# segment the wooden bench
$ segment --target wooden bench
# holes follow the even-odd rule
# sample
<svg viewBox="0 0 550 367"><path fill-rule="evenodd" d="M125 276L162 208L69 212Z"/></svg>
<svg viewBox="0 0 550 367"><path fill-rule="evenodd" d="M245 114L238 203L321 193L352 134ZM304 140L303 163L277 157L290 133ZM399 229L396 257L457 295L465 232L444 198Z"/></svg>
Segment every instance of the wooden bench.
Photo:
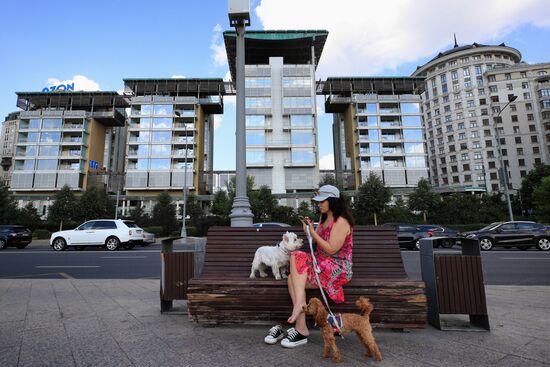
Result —
<svg viewBox="0 0 550 367"><path fill-rule="evenodd" d="M251 321L265 321L285 323L292 309L291 299L288 293L286 280L277 281L272 277L250 279L249 275L254 254L258 246L273 245L280 241L283 233L288 230L297 233L304 241L303 251L309 251L308 240L301 227L279 228L243 228L213 227L208 232L203 272L200 277L191 279L187 291L189 315L196 322L208 324L233 323L241 323ZM395 230L391 227L357 226L354 230L353 263L353 280L344 286L345 294L345 302L341 304L329 303L334 312L359 312L354 301L360 296L368 297L375 307L370 319L374 326L399 329L408 328L424 328L426 324L427 308L424 281L408 280L403 264ZM321 297L319 290L307 290L306 298Z"/></svg>

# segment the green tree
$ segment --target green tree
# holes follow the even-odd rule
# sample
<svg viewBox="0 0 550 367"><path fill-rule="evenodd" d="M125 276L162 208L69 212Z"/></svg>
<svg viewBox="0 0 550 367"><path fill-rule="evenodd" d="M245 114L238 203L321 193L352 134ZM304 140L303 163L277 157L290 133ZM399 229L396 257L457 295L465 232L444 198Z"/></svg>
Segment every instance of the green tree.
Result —
<svg viewBox="0 0 550 367"><path fill-rule="evenodd" d="M271 220L275 222L280 222L289 224L294 225L298 225L299 221L296 213L292 207L286 206L276 206L273 211Z"/></svg>
<svg viewBox="0 0 550 367"><path fill-rule="evenodd" d="M299 216L306 217L306 216L310 218L315 221L317 221L317 216L314 210L313 211L309 202L305 201L301 201L297 209L297 213Z"/></svg>
<svg viewBox="0 0 550 367"><path fill-rule="evenodd" d="M494 193L492 194L485 194L480 197L479 219L479 223L489 223L506 220L508 213L507 207L505 202L499 193ZM476 222L471 222L471 218L469 223L474 223Z"/></svg>
<svg viewBox="0 0 550 367"><path fill-rule="evenodd" d="M439 196L431 190L431 186L428 181L424 177L418 181L417 186L409 196L408 202L410 210L414 211L418 211L422 213L423 217L424 223L427 223L427 213L433 210L436 206L439 200Z"/></svg>
<svg viewBox="0 0 550 367"><path fill-rule="evenodd" d="M319 183L319 187L326 185L331 185L336 187L341 191L343 191L343 185L339 182L337 180L335 176L335 175L328 174L324 174L321 178Z"/></svg>
<svg viewBox="0 0 550 367"><path fill-rule="evenodd" d="M176 216L176 206L168 192L163 192L157 196L157 202L154 206L152 212L152 221L153 225L160 226L163 228L161 235L166 236L170 235L173 232L178 229L178 222Z"/></svg>
<svg viewBox="0 0 550 367"><path fill-rule="evenodd" d="M79 201L77 214L76 217L81 221L103 218L114 218L115 210L115 205L108 195L105 189L98 188L91 186L83 193Z"/></svg>
<svg viewBox="0 0 550 367"><path fill-rule="evenodd" d="M0 181L0 224L14 224L17 217L18 212L16 203L12 195L9 191L7 186L5 186L3 182Z"/></svg>
<svg viewBox="0 0 550 367"><path fill-rule="evenodd" d="M374 215L374 224L378 226L378 215L384 211L391 197L391 190L385 186L381 178L377 174L370 172L366 180L359 188L356 199L355 206L355 217L359 223L366 222L365 218L371 215Z"/></svg>
<svg viewBox="0 0 550 367"><path fill-rule="evenodd" d="M394 201L393 205L389 205L386 209L383 217L386 222L411 222L411 215L405 202L403 198L399 195Z"/></svg>
<svg viewBox="0 0 550 367"><path fill-rule="evenodd" d="M52 223L59 223L60 230L62 230L64 222L70 222L75 216L78 206L78 202L74 194L68 185L64 185L61 190L56 193L54 200L48 211L48 221Z"/></svg>
<svg viewBox="0 0 550 367"><path fill-rule="evenodd" d="M254 215L254 222L264 222L272 220L272 215L274 211L277 206L277 202L276 198L272 195L271 190L268 186L262 185L259 189L252 191L249 197L251 205L251 209Z"/></svg>
<svg viewBox="0 0 550 367"><path fill-rule="evenodd" d="M195 220L199 219L204 216L204 211L202 207L198 201L195 195L188 195L187 199L186 208L186 214L191 220ZM183 206L181 206L180 209L180 215L182 215L183 210Z"/></svg>
<svg viewBox="0 0 550 367"><path fill-rule="evenodd" d="M141 228L149 226L150 222L150 218L148 214L144 212L143 208L140 206L136 206L135 208L131 210L129 214L129 218L135 222Z"/></svg>
<svg viewBox="0 0 550 367"><path fill-rule="evenodd" d="M550 223L550 176L542 178L541 183L534 188L532 197L533 201L533 205L535 210L535 215L538 221L546 223Z"/></svg>
<svg viewBox="0 0 550 367"><path fill-rule="evenodd" d="M28 202L18 213L18 224L22 225L29 228L33 231L38 228L42 226L42 221L40 216L37 210L34 206L32 202Z"/></svg>
<svg viewBox="0 0 550 367"><path fill-rule="evenodd" d="M226 192L220 189L215 193L210 211L213 214L219 216L223 218L228 218L231 208L230 201Z"/></svg>
<svg viewBox="0 0 550 367"><path fill-rule="evenodd" d="M539 185L543 178L550 176L550 165L540 164L536 164L534 168L530 171L527 174L522 180L520 191L523 209L534 209L534 202L532 197L535 187Z"/></svg>

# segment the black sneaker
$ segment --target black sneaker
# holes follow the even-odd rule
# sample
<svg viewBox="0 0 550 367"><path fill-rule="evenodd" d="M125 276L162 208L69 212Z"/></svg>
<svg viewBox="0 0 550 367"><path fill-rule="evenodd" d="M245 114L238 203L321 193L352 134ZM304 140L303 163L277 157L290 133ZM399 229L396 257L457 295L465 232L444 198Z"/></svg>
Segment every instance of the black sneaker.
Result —
<svg viewBox="0 0 550 367"><path fill-rule="evenodd" d="M281 325L276 325L270 329L268 335L264 338L265 343L272 345L275 344L284 337L284 332Z"/></svg>
<svg viewBox="0 0 550 367"><path fill-rule="evenodd" d="M281 346L287 348L294 348L307 343L307 336L302 335L298 331L293 328L292 328L287 331L287 335L281 342Z"/></svg>

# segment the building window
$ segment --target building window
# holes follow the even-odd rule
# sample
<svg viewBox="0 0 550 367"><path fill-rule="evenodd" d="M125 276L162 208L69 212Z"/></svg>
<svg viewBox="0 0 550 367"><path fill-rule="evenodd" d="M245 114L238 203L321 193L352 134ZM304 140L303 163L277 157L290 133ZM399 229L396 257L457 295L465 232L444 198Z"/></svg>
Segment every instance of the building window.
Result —
<svg viewBox="0 0 550 367"><path fill-rule="evenodd" d="M265 143L265 132L261 131L247 131L246 134L246 144L249 145L264 145Z"/></svg>
<svg viewBox="0 0 550 367"><path fill-rule="evenodd" d="M532 150L533 150L533 154L540 154L540 148L538 147L533 147Z"/></svg>
<svg viewBox="0 0 550 367"><path fill-rule="evenodd" d="M534 136L531 136L531 142L534 143L538 142L538 137L536 135L532 135Z"/></svg>
<svg viewBox="0 0 550 367"><path fill-rule="evenodd" d="M524 153L523 148L519 148L515 149L517 150L517 155L524 155Z"/></svg>
<svg viewBox="0 0 550 367"><path fill-rule="evenodd" d="M526 99L530 99L531 97L530 98L530 94L529 92L525 92L524 94L523 92L523 98Z"/></svg>
<svg viewBox="0 0 550 367"><path fill-rule="evenodd" d="M245 81L245 88L271 88L271 78L246 78ZM283 86L287 86L285 84L285 79L287 79L288 78L283 78Z"/></svg>
<svg viewBox="0 0 550 367"><path fill-rule="evenodd" d="M426 167L425 158L421 157L408 156L404 158L406 162L406 167L411 168L424 168Z"/></svg>
<svg viewBox="0 0 550 367"><path fill-rule="evenodd" d="M57 160L44 159L40 159L39 161L38 159L37 170L57 170Z"/></svg>
<svg viewBox="0 0 550 367"><path fill-rule="evenodd" d="M46 118L42 120L42 129L61 129L62 124L62 120L60 119L56 119Z"/></svg>
<svg viewBox="0 0 550 367"><path fill-rule="evenodd" d="M171 105L165 104L167 105L162 105L158 104L160 105L154 105L153 108L153 114L156 115L173 115L173 105L169 104Z"/></svg>
<svg viewBox="0 0 550 367"><path fill-rule="evenodd" d="M245 99L246 107L247 108L271 108L271 97L248 97Z"/></svg>
<svg viewBox="0 0 550 367"><path fill-rule="evenodd" d="M511 121L514 122L518 122L518 116L516 115L511 115Z"/></svg>
<svg viewBox="0 0 550 367"><path fill-rule="evenodd" d="M286 108L311 108L312 106L312 102L311 97L284 97L283 100L283 107Z"/></svg>
<svg viewBox="0 0 550 367"><path fill-rule="evenodd" d="M515 137L515 143L517 144L521 144L522 142L522 141L521 137Z"/></svg>
<svg viewBox="0 0 550 367"><path fill-rule="evenodd" d="M402 116L402 122L403 126L408 127L421 127L421 116L411 116L406 115Z"/></svg>
<svg viewBox="0 0 550 367"><path fill-rule="evenodd" d="M313 143L313 132L311 131L292 131L291 134L291 144L302 145L312 145Z"/></svg>
<svg viewBox="0 0 550 367"><path fill-rule="evenodd" d="M153 121L153 128L172 128L172 118L162 118L154 117L152 123Z"/></svg>
<svg viewBox="0 0 550 367"><path fill-rule="evenodd" d="M529 87L529 83L527 82L522 82L522 89L528 89Z"/></svg>
<svg viewBox="0 0 550 367"><path fill-rule="evenodd" d="M290 116L291 126L294 127L311 127L313 124L313 116L311 115L292 115ZM374 117L375 120L376 120L376 116L369 116L367 117L369 125L371 124L371 119ZM375 124L377 122L376 121L374 121Z"/></svg>
<svg viewBox="0 0 550 367"><path fill-rule="evenodd" d="M518 165L521 167L525 166L525 160L523 159L518 159Z"/></svg>
<svg viewBox="0 0 550 367"><path fill-rule="evenodd" d="M403 129L403 132L404 140L420 141L424 140L423 139L422 131L419 129Z"/></svg>
<svg viewBox="0 0 550 367"><path fill-rule="evenodd" d="M292 151L292 163L309 164L314 164L314 153L312 149L298 149L294 148Z"/></svg>
<svg viewBox="0 0 550 367"><path fill-rule="evenodd" d="M247 164L262 164L266 163L265 158L265 150L247 150L246 153L246 160Z"/></svg>
<svg viewBox="0 0 550 367"><path fill-rule="evenodd" d="M509 73L505 73L505 80L511 80L511 74Z"/></svg>
<svg viewBox="0 0 550 367"><path fill-rule="evenodd" d="M506 84L507 91L508 90L513 90L513 86L510 82L509 84Z"/></svg>
<svg viewBox="0 0 550 367"><path fill-rule="evenodd" d="M59 132L42 132L40 136L40 142L52 143L55 142L60 142L61 137L61 133ZM34 133L29 133L29 138L32 134Z"/></svg>
<svg viewBox="0 0 550 367"><path fill-rule="evenodd" d="M265 125L265 116L263 115L246 115L245 117L246 127L264 127ZM291 117L291 122L292 120L292 115Z"/></svg>
<svg viewBox="0 0 550 367"><path fill-rule="evenodd" d="M162 131L164 132L153 132L152 135L152 142L156 143L169 142L171 141L171 132L166 132Z"/></svg>

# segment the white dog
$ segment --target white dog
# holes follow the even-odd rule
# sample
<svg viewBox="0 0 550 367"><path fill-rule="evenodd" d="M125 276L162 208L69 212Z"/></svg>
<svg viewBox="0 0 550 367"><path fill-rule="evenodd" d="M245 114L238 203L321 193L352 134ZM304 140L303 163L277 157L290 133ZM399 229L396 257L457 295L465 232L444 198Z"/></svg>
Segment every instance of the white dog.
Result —
<svg viewBox="0 0 550 367"><path fill-rule="evenodd" d="M252 265L250 276L250 278L255 278L255 271L258 270L261 277L267 277L268 274L264 271L270 266L276 279L287 278L286 270L289 266L290 252L297 250L303 245L303 241L293 232L287 232L282 236L282 241L275 246L263 246L257 249Z"/></svg>

